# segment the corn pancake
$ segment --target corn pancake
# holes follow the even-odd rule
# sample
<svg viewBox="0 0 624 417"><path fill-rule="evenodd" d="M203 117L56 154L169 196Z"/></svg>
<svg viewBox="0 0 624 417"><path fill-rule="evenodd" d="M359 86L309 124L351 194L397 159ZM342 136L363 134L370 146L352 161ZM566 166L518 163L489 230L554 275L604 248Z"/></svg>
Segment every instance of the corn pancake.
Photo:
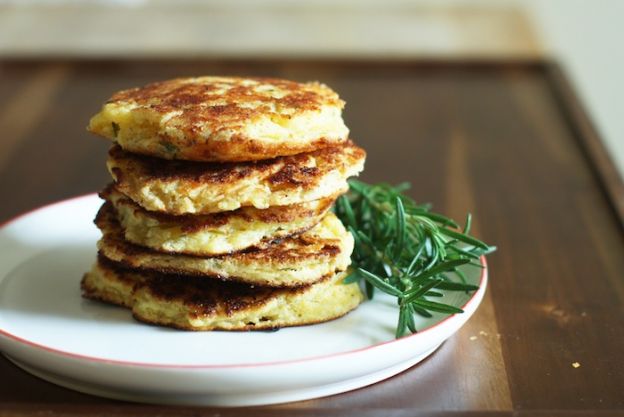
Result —
<svg viewBox="0 0 624 417"><path fill-rule="evenodd" d="M340 317L357 307L364 297L357 284L341 284L346 273L339 273L328 276L317 284L291 289L279 289L250 286L236 283L206 280L195 277L150 273L126 268L101 256L82 280L81 286L84 297L131 308L135 318L145 322L188 330L239 330L270 329L323 322Z"/></svg>
<svg viewBox="0 0 624 417"><path fill-rule="evenodd" d="M261 210L249 206L233 211L204 215L188 215L174 216L163 213L146 211L112 186L109 186L99 195L113 204L117 213L117 218L123 229L126 240L139 245L163 252L210 256L229 253L253 247L258 249L267 247L274 240L303 232L318 224L334 203L335 197L289 206L276 206Z"/></svg>
<svg viewBox="0 0 624 417"><path fill-rule="evenodd" d="M337 94L325 85L314 82L304 84L276 79L221 77L198 77L174 79L118 92L106 102L100 112L91 119L88 127L89 131L115 141L125 150L161 158L202 161L250 161L308 152L347 140L348 132L341 115L344 104Z"/></svg>
<svg viewBox="0 0 624 417"><path fill-rule="evenodd" d="M324 276L346 269L350 264L350 256L353 249L353 238L334 214L329 211L319 224L306 232L296 236L282 239L262 250L251 250L238 252L228 255L209 257L164 253L133 244L125 240L123 230L117 220L115 211L110 203L105 203L96 216L95 223L104 233L98 244L99 253L112 260L130 267L157 271L157 272L199 276L208 279L217 279L237 281L255 285L275 287L293 287L315 283Z"/></svg>
<svg viewBox="0 0 624 417"><path fill-rule="evenodd" d="M131 308L133 303L132 298L134 287L146 280L149 273L140 274L138 272L134 274L126 273L121 264L117 264L107 259L101 255L98 255L98 259L93 265L90 271L84 275L81 281L81 288L83 297L121 306Z"/></svg>
<svg viewBox="0 0 624 417"><path fill-rule="evenodd" d="M117 189L147 210L164 212L175 215L188 214L204 214L234 210L242 207L253 206L259 209L304 203L346 192L348 188L347 178L358 174L363 168L366 153L349 141L345 146L327 148L313 152L263 161L231 164L170 161L128 153L116 146L110 150L107 166L116 183Z"/></svg>

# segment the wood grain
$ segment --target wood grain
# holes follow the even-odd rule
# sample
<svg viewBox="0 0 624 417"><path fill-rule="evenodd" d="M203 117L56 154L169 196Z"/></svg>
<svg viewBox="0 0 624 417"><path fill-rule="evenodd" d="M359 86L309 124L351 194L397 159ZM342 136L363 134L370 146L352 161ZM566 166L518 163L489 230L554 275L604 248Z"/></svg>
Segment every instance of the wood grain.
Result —
<svg viewBox="0 0 624 417"><path fill-rule="evenodd" d="M605 146L602 142L594 126L587 115L559 65L552 63L548 68L547 73L551 87L564 116L572 129L573 135L587 156L593 170L603 191L607 194L612 207L618 217L624 229L624 183L614 163Z"/></svg>
<svg viewBox="0 0 624 417"><path fill-rule="evenodd" d="M622 358L624 310L624 243L618 209L619 178L613 178L609 159L601 155L599 140L558 72L554 82L551 64L540 62L493 63L296 61L99 61L71 62L4 61L0 67L0 127L5 139L0 140L0 221L54 200L100 189L109 179L103 164L108 143L84 133L87 120L113 91L169 77L203 73L283 76L299 80L320 79L335 88L347 100L346 119L355 140L369 152L364 181L413 182L412 197L433 203L436 209L461 221L468 210L474 214L475 234L500 248L489 260L490 282L483 305L466 326L423 363L391 379L360 390L321 399L276 406L238 410L139 406L79 394L36 379L0 358L0 415L232 415L370 415L607 416L624 414L624 364Z"/></svg>
<svg viewBox="0 0 624 417"><path fill-rule="evenodd" d="M512 404L500 339L494 302L491 291L487 291L478 312L458 333L458 339L471 342L459 345L456 351L456 368L459 375L458 380L464 384L459 391L465 391L469 386L479 385L482 395L474 400L473 408L487 410L503 410L512 408ZM468 162L465 157L468 152L469 142L461 130L456 125L450 124L447 170L446 199L444 204L448 209L448 215L455 219L463 219L467 213L478 213L478 204L475 200L475 185L471 180ZM479 220L475 219L472 225L472 233L477 236L481 236ZM474 373L474 362L482 363L478 374Z"/></svg>
<svg viewBox="0 0 624 417"><path fill-rule="evenodd" d="M50 107L54 96L67 76L67 69L62 66L46 66L32 76L28 83L15 93L8 101L4 108L0 108L0 126L7 127L3 132L2 152L0 156L0 167L12 157L16 147L24 137L29 135L33 127Z"/></svg>

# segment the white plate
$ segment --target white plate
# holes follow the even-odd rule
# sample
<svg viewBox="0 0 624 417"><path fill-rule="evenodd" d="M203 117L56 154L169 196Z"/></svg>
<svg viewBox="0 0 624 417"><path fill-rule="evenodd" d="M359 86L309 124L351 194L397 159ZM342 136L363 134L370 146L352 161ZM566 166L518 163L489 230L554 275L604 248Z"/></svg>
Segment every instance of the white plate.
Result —
<svg viewBox="0 0 624 417"><path fill-rule="evenodd" d="M269 332L187 332L146 325L134 321L127 310L81 299L78 281L96 257L95 243L100 234L92 222L100 201L94 194L57 203L34 211L9 222L0 231L0 347L9 359L27 371L53 383L83 392L111 398L150 403L233 406L269 404L315 398L363 387L394 375L421 361L464 324L474 312L483 298L487 281L486 269L471 267L464 269L469 281L480 285L480 289L470 295L460 292L446 293L444 301L463 307L465 313L451 316L437 315L430 319L417 318L419 333L397 340L393 339L397 316L396 302L380 294L343 318L328 323Z"/></svg>

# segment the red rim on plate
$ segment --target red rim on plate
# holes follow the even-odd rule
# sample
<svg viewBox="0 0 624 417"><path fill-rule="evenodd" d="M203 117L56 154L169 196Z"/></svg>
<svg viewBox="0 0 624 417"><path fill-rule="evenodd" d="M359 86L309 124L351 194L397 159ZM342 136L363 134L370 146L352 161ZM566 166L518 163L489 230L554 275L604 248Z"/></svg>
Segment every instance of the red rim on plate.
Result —
<svg viewBox="0 0 624 417"><path fill-rule="evenodd" d="M0 335L25 345L51 353L79 360L87 360L102 363L126 366L175 369L230 368L272 366L306 362L353 354L377 348L386 345L405 342L432 330L454 318L457 314L452 314L435 324L425 328L416 333L401 338L378 343L367 347L341 352L290 360L255 363L231 364L198 364L194 365L170 364L163 364L144 362L135 362L101 358L64 351L30 341L0 329ZM68 203L76 200L92 198L98 195L95 193L91 193L48 204L28 211L0 224L0 233L14 223L34 213L48 209L54 206ZM487 263L485 257L481 256L480 260L483 267L479 281L479 290L475 291L469 300L459 308L464 310L473 303L478 292L483 289L487 282L488 272Z"/></svg>

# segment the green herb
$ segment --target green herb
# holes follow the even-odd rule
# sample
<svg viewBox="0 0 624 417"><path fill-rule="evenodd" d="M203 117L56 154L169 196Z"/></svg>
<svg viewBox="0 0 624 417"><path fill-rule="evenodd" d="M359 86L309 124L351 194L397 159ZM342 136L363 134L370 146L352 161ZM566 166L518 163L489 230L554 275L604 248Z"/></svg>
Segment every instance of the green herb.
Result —
<svg viewBox="0 0 624 417"><path fill-rule="evenodd" d="M111 124L113 131L113 135L116 139L117 138L120 128L119 124L115 123L116 122L111 122Z"/></svg>
<svg viewBox="0 0 624 417"><path fill-rule="evenodd" d="M352 258L353 272L345 279L345 283L363 281L369 298L373 298L374 290L379 290L397 298L399 313L396 337L401 337L410 332L415 334L414 314L430 318L433 312L451 314L463 312L460 308L428 299L443 296L437 290L474 292L479 287L467 283L463 271L459 268L464 266L481 267L479 260L481 256L492 252L496 249L469 235L472 217L468 215L463 228L447 217L431 212L429 205L418 205L403 192L409 188L407 182L396 186L385 184L372 185L351 179L349 193L339 198L334 211L354 236L355 246Z"/></svg>
<svg viewBox="0 0 624 417"><path fill-rule="evenodd" d="M178 147L175 145L169 142L162 140L164 141L160 141L160 145L164 147L166 152L170 153L171 154L176 154L178 151Z"/></svg>

